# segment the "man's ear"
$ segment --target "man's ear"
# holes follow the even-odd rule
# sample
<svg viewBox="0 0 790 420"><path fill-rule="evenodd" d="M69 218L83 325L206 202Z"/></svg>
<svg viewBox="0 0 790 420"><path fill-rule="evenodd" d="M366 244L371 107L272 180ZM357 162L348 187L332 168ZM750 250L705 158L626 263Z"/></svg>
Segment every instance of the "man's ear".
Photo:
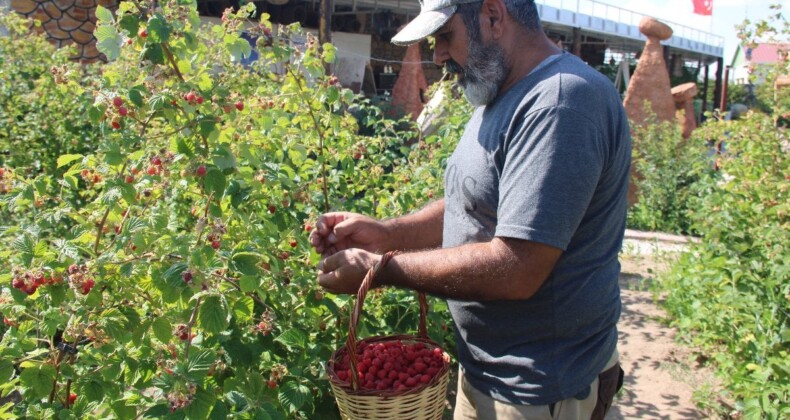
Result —
<svg viewBox="0 0 790 420"><path fill-rule="evenodd" d="M503 36L504 32L505 19L507 15L507 9L504 0L483 0L480 14L482 29L483 33L488 32L491 37L495 40L500 38Z"/></svg>

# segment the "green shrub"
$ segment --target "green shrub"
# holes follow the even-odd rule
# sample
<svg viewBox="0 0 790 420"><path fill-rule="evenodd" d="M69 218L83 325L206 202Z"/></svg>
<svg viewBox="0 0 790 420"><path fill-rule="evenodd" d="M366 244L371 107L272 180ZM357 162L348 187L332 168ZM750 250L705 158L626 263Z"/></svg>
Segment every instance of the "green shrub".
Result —
<svg viewBox="0 0 790 420"><path fill-rule="evenodd" d="M650 231L659 231L680 234L694 234L693 228L689 213L695 199L700 193L700 182L711 174L715 160L709 156L711 148L709 140L695 135L690 140L683 139L676 123L670 122L659 124L654 122L643 127L634 127L632 139L633 143L633 153L632 164L638 175L633 178L638 194L638 201L629 209L627 222L628 228Z"/></svg>
<svg viewBox="0 0 790 420"><path fill-rule="evenodd" d="M701 235L701 240L673 266L658 287L669 293L666 305L685 341L699 347L714 362L726 387L748 418L787 418L790 414L790 251L790 147L787 130L775 127L771 117L760 114L751 114L741 120L708 123L698 134L704 138L726 139L728 152L720 158L720 172L710 175L710 182L703 182L707 187L689 206L694 231Z"/></svg>
<svg viewBox="0 0 790 420"><path fill-rule="evenodd" d="M82 153L94 149L97 145L98 132L86 113L93 103L89 80L96 76L97 66L82 66L68 58L75 53L71 48L57 49L47 41L45 37L29 30L30 22L24 20L14 13L0 12L0 26L8 27L8 36L0 36L0 167L7 166L33 174L43 172L56 173L56 160L61 154Z"/></svg>

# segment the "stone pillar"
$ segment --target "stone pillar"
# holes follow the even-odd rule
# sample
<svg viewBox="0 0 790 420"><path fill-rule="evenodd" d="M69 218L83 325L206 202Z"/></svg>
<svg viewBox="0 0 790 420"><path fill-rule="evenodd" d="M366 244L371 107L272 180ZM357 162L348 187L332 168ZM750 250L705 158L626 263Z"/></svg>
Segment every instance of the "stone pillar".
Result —
<svg viewBox="0 0 790 420"><path fill-rule="evenodd" d="M691 82L672 87L672 96L675 103L676 111L676 117L681 127L683 138L688 140L693 130L697 127L694 109L693 99L697 95L698 91L696 83Z"/></svg>
<svg viewBox="0 0 790 420"><path fill-rule="evenodd" d="M675 105L672 97L669 74L664 56L664 51L660 41L671 38L673 31L669 26L651 17L644 17L640 22L639 29L648 39L627 89L624 101L624 107L632 127L648 125L650 113L654 114L658 122L671 121L675 118ZM640 175L632 163L631 170L631 182L629 186L628 197L629 206L637 202L638 193L634 181L640 179ZM633 143L638 145L638 140Z"/></svg>
<svg viewBox="0 0 790 420"><path fill-rule="evenodd" d="M639 60L627 90L624 102L627 114L632 124L643 125L648 115L645 111L645 105L648 101L652 111L660 121L670 121L674 118L675 108L671 93L670 78L664 58L664 50L659 42L670 38L673 32L670 27L651 17L644 17L639 26L640 30L648 39Z"/></svg>

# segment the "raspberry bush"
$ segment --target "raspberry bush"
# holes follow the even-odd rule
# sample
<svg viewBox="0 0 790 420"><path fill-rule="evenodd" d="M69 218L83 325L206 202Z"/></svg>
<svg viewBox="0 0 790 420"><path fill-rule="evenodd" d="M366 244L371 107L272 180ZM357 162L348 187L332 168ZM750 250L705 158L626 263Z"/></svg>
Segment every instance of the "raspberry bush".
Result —
<svg viewBox="0 0 790 420"><path fill-rule="evenodd" d="M21 150L13 134L0 133L0 146L11 152L0 161L0 291L0 310L4 319L0 355L0 415L40 418L239 417L246 418L336 418L324 363L346 338L350 297L324 294L315 282L317 258L306 239L318 214L331 209L347 209L384 217L410 211L441 192L441 168L465 118L465 107L454 107L437 135L421 138L412 130L400 130L404 123L385 120L379 111L339 85L336 77L324 70L334 61L334 47L319 44L297 26L273 27L264 15L252 22L253 5L224 13L221 25L200 25L194 0L121 3L115 14L99 7L96 37L109 63L86 71L37 71L29 83L50 86L41 101L63 98L56 115L39 110L36 119L80 121L79 135L64 131L60 140L73 147L55 153L47 143ZM362 335L405 333L417 326L417 302L407 292L376 290L358 330ZM435 301L428 332L440 343L448 339L445 305ZM19 30L15 43L42 45L41 39L24 33L18 17L2 16ZM248 67L239 64L254 51L241 32L253 34L259 59ZM8 86L10 98L21 105L25 93Z"/></svg>

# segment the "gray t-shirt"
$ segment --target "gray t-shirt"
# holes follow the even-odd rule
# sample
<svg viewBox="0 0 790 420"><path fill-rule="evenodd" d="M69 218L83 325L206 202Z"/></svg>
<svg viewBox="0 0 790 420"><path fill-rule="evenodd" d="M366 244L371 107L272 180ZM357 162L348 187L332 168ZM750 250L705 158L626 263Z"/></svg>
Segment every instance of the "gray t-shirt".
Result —
<svg viewBox="0 0 790 420"><path fill-rule="evenodd" d="M531 299L484 302L448 300L455 324L459 358L466 377L474 387L496 399L518 404L544 405L572 397L585 397L594 378L601 372L617 345L617 324L621 308L618 278L620 267L618 259L625 227L628 181L631 152L629 128L621 100L612 82L571 54L565 53L550 58L489 105L476 109L448 165L445 178L444 248L490 240L496 236L529 240L559 248L564 251L546 282ZM496 287L497 278L490 278L491 287Z"/></svg>

